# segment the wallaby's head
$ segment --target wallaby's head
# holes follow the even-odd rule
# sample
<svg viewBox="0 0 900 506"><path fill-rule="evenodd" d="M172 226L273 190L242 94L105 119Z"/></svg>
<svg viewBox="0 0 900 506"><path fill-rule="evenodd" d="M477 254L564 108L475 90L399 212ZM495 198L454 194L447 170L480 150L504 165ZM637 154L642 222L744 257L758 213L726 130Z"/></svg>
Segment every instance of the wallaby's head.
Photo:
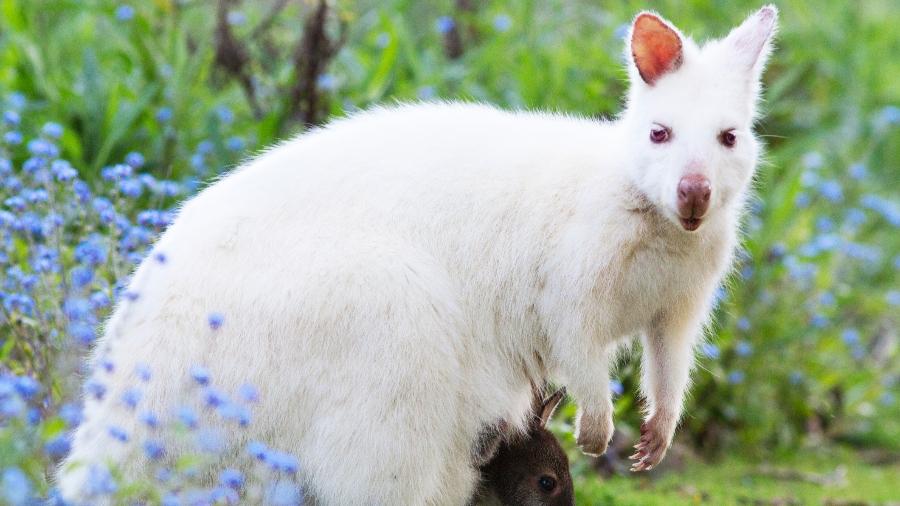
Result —
<svg viewBox="0 0 900 506"><path fill-rule="evenodd" d="M649 11L636 15L628 38L627 55L630 79L628 105L622 117L627 133L624 141L634 162L629 168L632 183L672 224L688 232L694 232L708 223L724 219L741 204L752 177L759 153L759 146L752 130L760 88L761 74L771 48L771 40L776 29L777 8L768 5L753 14L724 38L698 45L667 21Z"/></svg>
<svg viewBox="0 0 900 506"><path fill-rule="evenodd" d="M482 467L483 485L485 491L493 496L493 500L505 505L530 506L556 505L563 506L574 506L574 494L567 456L554 435L545 426L565 394L564 390L560 390L546 399L536 396L531 421L525 434L516 435L501 441L492 459Z"/></svg>

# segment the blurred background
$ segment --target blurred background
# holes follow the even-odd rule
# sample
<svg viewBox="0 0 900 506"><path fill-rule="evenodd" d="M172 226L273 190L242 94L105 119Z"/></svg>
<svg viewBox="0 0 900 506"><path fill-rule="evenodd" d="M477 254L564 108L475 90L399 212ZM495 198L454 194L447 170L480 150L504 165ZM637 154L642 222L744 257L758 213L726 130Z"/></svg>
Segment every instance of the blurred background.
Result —
<svg viewBox="0 0 900 506"><path fill-rule="evenodd" d="M173 207L208 181L269 144L373 104L440 99L490 102L504 108L562 111L592 117L612 117L620 110L627 85L622 54L628 23L638 10L655 9L697 40L722 36L761 4L743 1L602 2L598 0L402 0L321 2L296 0L148 0L125 2L98 0L0 0L0 322L0 468L4 489L48 494L47 469L67 451L66 429L77 423L78 367L128 273L172 216ZM776 1L781 14L778 44L765 75L765 99L757 131L769 148L745 225L746 237L731 280L721 289L710 340L699 349L699 365L683 424L665 465L648 475L630 476L624 458L637 437L636 352L621 363L614 384L618 433L611 454L597 461L579 456L571 437L574 406L565 407L554 428L570 453L579 504L883 504L900 502L900 356L897 349L900 296L900 7L893 1L813 2Z"/></svg>

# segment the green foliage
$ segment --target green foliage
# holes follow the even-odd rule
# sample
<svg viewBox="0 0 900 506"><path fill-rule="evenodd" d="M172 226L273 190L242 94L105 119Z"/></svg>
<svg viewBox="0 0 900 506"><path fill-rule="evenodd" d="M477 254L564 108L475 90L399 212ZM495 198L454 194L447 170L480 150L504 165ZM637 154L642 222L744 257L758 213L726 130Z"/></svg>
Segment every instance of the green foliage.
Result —
<svg viewBox="0 0 900 506"><path fill-rule="evenodd" d="M897 177L900 152L900 42L900 13L892 1L810 3L792 0L781 2L779 43L766 74L764 112L757 129L769 147L745 227L747 237L733 276L722 293L708 343L701 348L693 393L681 431L682 441L706 452L738 448L744 455L764 454L772 448L795 448L810 436L840 439L859 445L900 449L900 402L896 399L900 370L897 349L900 254L900 182ZM300 20L312 10L309 3L291 2L263 29L275 2L236 2L230 30L245 46L259 107L255 112L238 80L216 63L217 33L214 3L167 0L133 2L130 17L117 1L0 0L0 96L10 108L14 91L27 98L17 130L35 137L48 120L61 124L60 153L94 189L104 187L100 171L137 150L146 158L145 172L158 180L177 180L184 195L254 151L302 129L288 97L299 76L293 55L304 32ZM699 39L721 36L759 4L707 0L605 3L564 0L490 1L470 12L447 0L341 1L326 31L335 40L343 22L348 28L346 42L316 83L321 109L336 117L374 104L435 98L485 101L509 108L538 108L608 118L620 111L626 86L622 38L633 13L650 6ZM38 288L35 298L44 320L8 309L0 319L0 373L38 374L50 412L72 395L71 366L55 361L66 335L65 290ZM49 463L42 447L63 427L51 412L38 426L0 424L0 469L17 462L37 484ZM96 230L106 237L111 252L117 248L115 226L73 219L59 234L62 272L74 267L75 244ZM617 424L634 427L639 421L635 360L631 356L618 372ZM4 286L11 266L32 275L35 244L20 237L5 244ZM109 197L133 221L138 211L171 204L164 192L127 202ZM127 265L100 266L94 288L111 296ZM20 168L31 155L25 146L3 142L1 156ZM461 57L448 58L448 19L462 42ZM62 275L47 275L49 285L64 284ZM4 185L3 200L14 194ZM138 251L125 249L118 260Z"/></svg>

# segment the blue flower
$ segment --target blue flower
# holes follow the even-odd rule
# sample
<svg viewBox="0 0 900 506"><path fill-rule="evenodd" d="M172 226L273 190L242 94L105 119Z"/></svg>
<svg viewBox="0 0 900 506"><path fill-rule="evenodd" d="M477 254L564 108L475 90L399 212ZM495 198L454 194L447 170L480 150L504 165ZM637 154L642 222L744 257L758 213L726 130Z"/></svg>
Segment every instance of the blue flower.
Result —
<svg viewBox="0 0 900 506"><path fill-rule="evenodd" d="M824 162L824 158L820 153L815 151L811 151L803 155L802 162L804 166L808 169L817 169L821 167Z"/></svg>
<svg viewBox="0 0 900 506"><path fill-rule="evenodd" d="M12 505L24 505L28 503L31 498L32 490L32 486L30 481L23 471L17 467L9 467L4 470L0 482L0 490L2 490L5 501Z"/></svg>
<svg viewBox="0 0 900 506"><path fill-rule="evenodd" d="M303 498L296 484L288 480L279 480L272 484L267 493L265 503L275 506L297 506L303 504Z"/></svg>
<svg viewBox="0 0 900 506"><path fill-rule="evenodd" d="M4 142L9 145L18 145L22 143L23 137L21 133L17 131L9 131L4 134Z"/></svg>
<svg viewBox="0 0 900 506"><path fill-rule="evenodd" d="M97 291L92 293L89 299L92 307L95 309L103 308L109 306L110 302L111 302L109 296L105 292L101 291Z"/></svg>
<svg viewBox="0 0 900 506"><path fill-rule="evenodd" d="M253 403L259 401L259 394L257 389L252 385L248 383L243 383L239 388L238 393L241 399L247 402Z"/></svg>
<svg viewBox="0 0 900 506"><path fill-rule="evenodd" d="M147 364L143 363L138 363L135 367L135 373L139 380L143 382L148 382L151 377L151 372L150 368Z"/></svg>
<svg viewBox="0 0 900 506"><path fill-rule="evenodd" d="M125 158L125 163L135 169L138 169L144 166L145 162L145 158L141 153L132 151L128 153Z"/></svg>
<svg viewBox="0 0 900 506"><path fill-rule="evenodd" d="M435 25L436 30L441 34L445 34L449 32L455 28L456 24L453 18L446 16L441 16L436 20Z"/></svg>
<svg viewBox="0 0 900 506"><path fill-rule="evenodd" d="M862 163L855 163L849 166L848 171L851 177L858 180L863 179L867 176L867 170L866 166Z"/></svg>
<svg viewBox="0 0 900 506"><path fill-rule="evenodd" d="M211 387L205 387L201 393L203 401L206 406L215 408L229 401L228 398L223 392Z"/></svg>
<svg viewBox="0 0 900 506"><path fill-rule="evenodd" d="M222 418L228 421L236 422L241 427L247 427L251 422L251 414L249 409L239 404L231 402L227 402L218 406L217 411Z"/></svg>
<svg viewBox="0 0 900 506"><path fill-rule="evenodd" d="M820 328L824 328L828 325L829 321L825 315L819 313L815 313L811 318L810 323L813 327Z"/></svg>
<svg viewBox="0 0 900 506"><path fill-rule="evenodd" d="M216 454L221 453L226 448L224 433L219 429L204 429L197 432L195 439L198 448L201 452Z"/></svg>
<svg viewBox="0 0 900 506"><path fill-rule="evenodd" d="M107 429L109 435L114 439L120 442L127 442L129 438L128 433L122 428L118 426L114 425L110 425Z"/></svg>
<svg viewBox="0 0 900 506"><path fill-rule="evenodd" d="M719 349L716 345L709 343L701 343L700 348L701 352L707 357L713 359L717 359L720 353Z"/></svg>
<svg viewBox="0 0 900 506"><path fill-rule="evenodd" d="M63 133L63 128L60 124L53 122L48 122L43 125L42 130L42 134L50 138L57 139L61 137Z"/></svg>
<svg viewBox="0 0 900 506"><path fill-rule="evenodd" d="M728 374L728 382L732 384L739 384L743 382L745 376L742 371L735 370Z"/></svg>
<svg viewBox="0 0 900 506"><path fill-rule="evenodd" d="M100 241L99 236L92 236L77 245L74 251L74 255L77 261L85 265L99 266L105 263L107 254L106 247Z"/></svg>
<svg viewBox="0 0 900 506"><path fill-rule="evenodd" d="M852 208L847 211L846 216L846 222L853 227L859 226L865 223L866 219L866 215L865 212L857 208Z"/></svg>
<svg viewBox="0 0 900 506"><path fill-rule="evenodd" d="M500 32L506 32L511 28L512 22L511 18L505 14L500 14L495 16L493 20L493 25L495 29Z"/></svg>
<svg viewBox="0 0 900 506"><path fill-rule="evenodd" d="M184 424L187 428L191 429L195 429L198 425L199 421L198 417L194 410L186 406L182 406L184 407L179 408L177 415L182 424Z"/></svg>
<svg viewBox="0 0 900 506"><path fill-rule="evenodd" d="M224 105L216 108L216 114L220 122L227 124L232 123L234 119L234 115L231 109Z"/></svg>
<svg viewBox="0 0 900 506"><path fill-rule="evenodd" d="M123 4L118 6L115 12L115 16L117 20L122 21L129 21L133 19L135 15L135 11L133 7L127 4Z"/></svg>
<svg viewBox="0 0 900 506"><path fill-rule="evenodd" d="M843 342L848 345L852 345L858 343L860 339L860 335L858 330L853 328L849 328L843 330L841 337Z"/></svg>
<svg viewBox="0 0 900 506"><path fill-rule="evenodd" d="M71 444L67 435L60 435L51 439L45 444L44 449L45 453L52 458L56 459L60 459L66 456L69 452L71 448Z"/></svg>
<svg viewBox="0 0 900 506"><path fill-rule="evenodd" d="M210 380L210 376L209 372L206 368L196 365L191 367L190 371L190 375L193 380L198 384L202 386L206 386Z"/></svg>
<svg viewBox="0 0 900 506"><path fill-rule="evenodd" d="M377 35L375 40L375 44L379 49L383 49L388 46L391 40L391 35L386 32L382 32Z"/></svg>
<svg viewBox="0 0 900 506"><path fill-rule="evenodd" d="M162 123L166 123L172 119L173 113L172 109L169 107L162 107L157 110L155 117L158 122Z"/></svg>
<svg viewBox="0 0 900 506"><path fill-rule="evenodd" d="M616 396L620 396L624 392L624 388L623 384L619 381L615 379L610 379L610 389L612 393Z"/></svg>
<svg viewBox="0 0 900 506"><path fill-rule="evenodd" d="M807 207L810 203L810 196L806 193L799 193L795 199L795 203L798 207L803 208Z"/></svg>
<svg viewBox="0 0 900 506"><path fill-rule="evenodd" d="M819 182L819 177L817 173L811 170L805 170L801 175L801 182L802 186L807 187L813 187Z"/></svg>
<svg viewBox="0 0 900 506"><path fill-rule="evenodd" d="M3 113L3 120L7 125L11 127L15 127L19 125L21 119L19 113L13 110L8 110Z"/></svg>
<svg viewBox="0 0 900 506"><path fill-rule="evenodd" d="M59 415L69 429L79 426L83 419L83 415L80 406L67 403L62 406L59 411Z"/></svg>
<svg viewBox="0 0 900 506"><path fill-rule="evenodd" d="M890 105L884 107L879 113L876 122L880 125L891 126L900 123L900 107Z"/></svg>
<svg viewBox="0 0 900 506"><path fill-rule="evenodd" d="M40 391L41 385L35 380L29 376L21 376L16 378L15 383L15 389L23 399L30 399Z"/></svg>
<svg viewBox="0 0 900 506"><path fill-rule="evenodd" d="M74 180L78 175L77 170L73 168L69 162L65 160L57 159L52 162L51 167L51 171L59 182L66 182Z"/></svg>
<svg viewBox="0 0 900 506"><path fill-rule="evenodd" d="M819 303L825 306L830 306L835 305L836 299L832 292L826 291L819 297Z"/></svg>
<svg viewBox="0 0 900 506"><path fill-rule="evenodd" d="M269 450L266 445L258 441L251 441L246 448L247 452L255 459L260 461L264 461L268 458Z"/></svg>
<svg viewBox="0 0 900 506"><path fill-rule="evenodd" d="M222 471L219 476L219 482L221 485L235 489L239 489L244 484L244 478L241 472L235 469L228 468Z"/></svg>
<svg viewBox="0 0 900 506"><path fill-rule="evenodd" d="M317 79L316 83L318 88L326 91L330 91L336 89L338 85L338 79L332 74L326 73L320 75Z"/></svg>
<svg viewBox="0 0 900 506"><path fill-rule="evenodd" d="M139 416L139 420L145 425L150 428L157 428L159 425L159 420L156 414L151 411L143 411Z"/></svg>
<svg viewBox="0 0 900 506"><path fill-rule="evenodd" d="M234 26L238 26L243 25L246 21L246 16L241 11L233 10L227 13L227 20L228 24Z"/></svg>
<svg viewBox="0 0 900 506"><path fill-rule="evenodd" d="M149 439L143 442L143 446L144 452L147 457L152 460L158 460L162 458L165 454L165 450L163 445L160 441L153 439Z"/></svg>
<svg viewBox="0 0 900 506"><path fill-rule="evenodd" d="M296 457L290 454L282 452L270 451L268 455L267 463L275 470L292 474L297 472L299 468L299 463Z"/></svg>
<svg viewBox="0 0 900 506"><path fill-rule="evenodd" d="M59 149L52 143L43 139L34 139L28 142L27 148L31 154L37 157L54 158L59 155Z"/></svg>
<svg viewBox="0 0 900 506"><path fill-rule="evenodd" d="M737 343L735 347L735 351L738 356L743 357L749 356L752 352L752 346L746 341L741 340Z"/></svg>
<svg viewBox="0 0 900 506"><path fill-rule="evenodd" d="M837 180L829 180L821 183L819 187L819 192L828 200L834 203L840 203L843 199L843 192L842 187Z"/></svg>
<svg viewBox="0 0 900 506"><path fill-rule="evenodd" d="M888 304L895 306L900 306L900 290L891 290L885 295L885 299Z"/></svg>
<svg viewBox="0 0 900 506"><path fill-rule="evenodd" d="M817 219L816 224L816 228L821 232L829 232L833 230L834 224L832 220L828 217L822 216Z"/></svg>
<svg viewBox="0 0 900 506"><path fill-rule="evenodd" d="M208 315L207 319L209 327L213 330L218 330L223 325L224 321L224 315L219 312L213 312Z"/></svg>
<svg viewBox="0 0 900 506"><path fill-rule="evenodd" d="M82 288L90 284L93 280L94 272L90 267L84 266L76 266L70 271L69 276L71 284L76 288Z"/></svg>
<svg viewBox="0 0 900 506"><path fill-rule="evenodd" d="M84 203L88 203L91 199L91 191L89 186L84 181L80 180L75 180L72 187L74 192L78 198L79 202Z"/></svg>
<svg viewBox="0 0 900 506"><path fill-rule="evenodd" d="M89 469L86 491L89 495L96 496L108 495L114 493L118 488L109 470L104 467L93 465Z"/></svg>
<svg viewBox="0 0 900 506"><path fill-rule="evenodd" d="M84 387L86 394L98 400L102 400L108 390L105 385L95 379L91 379L86 382Z"/></svg>
<svg viewBox="0 0 900 506"><path fill-rule="evenodd" d="M16 212L24 211L27 207L27 201L21 196L15 196L7 198L4 202L4 205Z"/></svg>
<svg viewBox="0 0 900 506"><path fill-rule="evenodd" d="M432 86L427 85L419 88L417 92L418 98L422 100L430 100L436 96L436 89Z"/></svg>
<svg viewBox="0 0 900 506"><path fill-rule="evenodd" d="M129 409L134 410L141 399L143 394L139 389L135 388L131 388L123 392L121 399L122 401Z"/></svg>
<svg viewBox="0 0 900 506"><path fill-rule="evenodd" d="M245 147L245 143L244 139L238 136L232 136L226 140L226 148L232 151L242 151Z"/></svg>
<svg viewBox="0 0 900 506"><path fill-rule="evenodd" d="M63 311L65 315L69 320L78 321L88 319L92 314L92 307L88 300L80 298L71 298L64 301L63 306Z"/></svg>
<svg viewBox="0 0 900 506"><path fill-rule="evenodd" d="M131 176L133 172L132 166L125 164L115 164L117 165L108 166L101 169L101 176L108 181L116 181L124 179Z"/></svg>

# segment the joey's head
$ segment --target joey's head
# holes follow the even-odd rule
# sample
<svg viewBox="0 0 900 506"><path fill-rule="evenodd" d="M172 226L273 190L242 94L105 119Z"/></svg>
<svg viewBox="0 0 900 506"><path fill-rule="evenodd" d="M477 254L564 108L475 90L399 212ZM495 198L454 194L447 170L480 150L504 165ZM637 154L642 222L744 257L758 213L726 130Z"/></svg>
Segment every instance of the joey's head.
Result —
<svg viewBox="0 0 900 506"><path fill-rule="evenodd" d="M563 389L545 399L536 396L530 424L526 433L517 435L501 442L494 457L481 468L486 498L475 500L475 504L495 504L525 506L574 506L574 494L567 456L554 435L545 426L565 394Z"/></svg>
<svg viewBox="0 0 900 506"><path fill-rule="evenodd" d="M628 105L622 117L629 157L633 162L628 169L632 184L674 225L688 232L698 231L705 223L719 220L742 202L753 175L759 154L759 144L752 131L760 88L760 77L771 47L771 40L776 28L777 12L775 6L766 6L753 14L724 38L698 45L661 17L649 12L640 13L633 22L627 52L630 80Z"/></svg>

